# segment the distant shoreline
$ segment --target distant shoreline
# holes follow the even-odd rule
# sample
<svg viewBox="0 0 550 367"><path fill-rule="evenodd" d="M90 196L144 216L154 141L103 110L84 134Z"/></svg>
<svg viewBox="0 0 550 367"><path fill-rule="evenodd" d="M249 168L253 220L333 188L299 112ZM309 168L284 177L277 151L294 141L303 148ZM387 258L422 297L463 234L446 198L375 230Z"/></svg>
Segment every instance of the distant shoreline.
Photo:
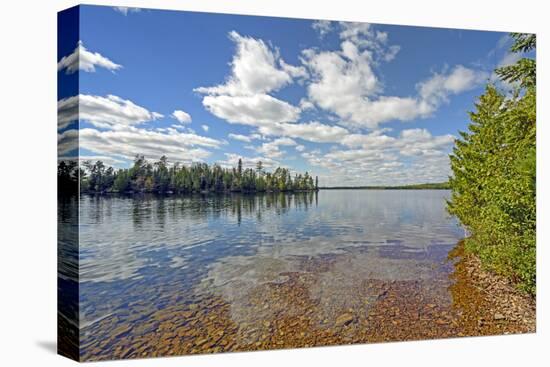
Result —
<svg viewBox="0 0 550 367"><path fill-rule="evenodd" d="M97 195L116 195L129 196L149 194L164 196L199 195L207 195L211 194L218 195L225 195L240 194L245 195L268 194L286 194L315 193L324 190L451 190L447 183L429 183L425 184L420 184L397 186L347 186L319 187L318 189L304 190L267 191L224 191L220 192L214 191L173 192L169 191L160 193L161 192L136 192L128 191L124 192L110 191L99 192L86 190L84 191L80 191L80 194Z"/></svg>
<svg viewBox="0 0 550 367"><path fill-rule="evenodd" d="M396 186L341 186L323 187L319 187L319 190L449 190L450 188L449 183L445 182L443 183L432 183L416 184Z"/></svg>
<svg viewBox="0 0 550 367"><path fill-rule="evenodd" d="M255 195L288 194L302 194L317 193L320 189L312 189L308 190L304 189L301 190L269 191L264 190L260 191L242 191L230 190L222 191L208 190L184 192L164 191L166 192L150 191L104 191L78 190L74 189L81 195L104 196L115 195L126 196L140 196L144 195L161 196L184 196L207 195L217 195L221 196L234 195ZM65 192L59 192L62 194Z"/></svg>

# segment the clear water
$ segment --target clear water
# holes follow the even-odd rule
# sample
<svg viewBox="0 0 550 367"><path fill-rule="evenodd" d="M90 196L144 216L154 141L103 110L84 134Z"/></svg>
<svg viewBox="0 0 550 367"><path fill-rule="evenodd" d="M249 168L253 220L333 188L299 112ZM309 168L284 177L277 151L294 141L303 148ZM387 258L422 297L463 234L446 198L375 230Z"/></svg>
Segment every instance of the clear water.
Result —
<svg viewBox="0 0 550 367"><path fill-rule="evenodd" d="M441 265L448 252L465 234L456 221L445 212L445 201L451 193L444 190L322 190L317 193L168 197L81 196L79 204L80 222L79 282L80 288L80 323L84 345L90 344L97 335L94 325L105 318L116 318L116 324L144 322L151 313L178 303L188 304L207 296L218 296L230 304L233 321L237 324L247 324L256 318L246 306L248 293L260 285L287 281L289 272L313 272L304 268L304 259L333 259L330 268L317 275L309 290L310 295L322 301L321 318L331 317L330 312L343 307L354 308L355 286L366 279L393 280L433 280L438 286L432 291L440 304L448 298L446 274ZM263 320L277 316L264 311Z"/></svg>

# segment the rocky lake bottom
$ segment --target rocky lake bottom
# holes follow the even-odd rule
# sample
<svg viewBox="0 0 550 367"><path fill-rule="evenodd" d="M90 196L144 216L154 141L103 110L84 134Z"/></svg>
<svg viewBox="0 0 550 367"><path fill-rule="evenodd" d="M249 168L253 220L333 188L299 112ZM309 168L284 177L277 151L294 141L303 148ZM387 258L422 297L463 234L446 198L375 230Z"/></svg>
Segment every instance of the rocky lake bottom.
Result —
<svg viewBox="0 0 550 367"><path fill-rule="evenodd" d="M81 360L91 361L112 359L276 349L535 332L535 303L519 293L506 281L483 270L475 259L465 254L461 242L464 232L444 208L448 192L444 190L358 191L349 190L289 195L169 198L100 198L83 196L79 201L79 237L80 241L78 278L79 296L77 311L79 327L66 326L79 334ZM75 230L74 223L60 226L61 234ZM62 325L69 318L59 315Z"/></svg>

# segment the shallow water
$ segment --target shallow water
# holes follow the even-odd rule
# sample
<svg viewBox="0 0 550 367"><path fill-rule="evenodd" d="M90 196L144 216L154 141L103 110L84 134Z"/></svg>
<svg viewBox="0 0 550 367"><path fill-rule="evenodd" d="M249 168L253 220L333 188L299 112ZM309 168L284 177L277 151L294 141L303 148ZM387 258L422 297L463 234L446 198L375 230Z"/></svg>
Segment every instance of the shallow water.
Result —
<svg viewBox="0 0 550 367"><path fill-rule="evenodd" d="M405 284L424 304L445 308L451 304L448 253L465 234L456 221L445 212L445 204L450 192L442 190L322 190L317 193L168 197L80 196L80 267L79 271L82 354L89 359L249 349L253 346L264 347L321 345L361 340L362 320L375 310L388 291L388 284L398 288ZM288 327L303 330L303 341L288 342L290 338L284 334L283 320L288 320ZM294 319L305 320L303 326L293 325ZM399 321L399 315L395 315L386 322ZM202 328L208 331L187 336Z"/></svg>

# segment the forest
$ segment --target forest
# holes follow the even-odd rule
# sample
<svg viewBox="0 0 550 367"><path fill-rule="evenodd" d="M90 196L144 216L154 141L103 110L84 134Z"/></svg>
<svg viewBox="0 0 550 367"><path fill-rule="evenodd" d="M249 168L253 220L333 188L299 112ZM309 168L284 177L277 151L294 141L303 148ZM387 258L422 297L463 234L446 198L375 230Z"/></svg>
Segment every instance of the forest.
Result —
<svg viewBox="0 0 550 367"><path fill-rule="evenodd" d="M270 173L265 170L261 161L257 161L255 169L249 168L244 168L240 158L236 168L224 168L217 164L195 163L190 166L181 165L177 163L169 164L167 157L163 156L159 160L152 163L146 160L143 155L136 155L133 166L127 169L116 169L107 166L101 161L84 161L79 168L76 161L61 161L58 165L58 175L59 189L67 191L75 190L79 179L80 193L200 193L213 192L217 193L234 192L289 192L318 190L318 177L313 178L308 172L291 174L290 169L279 167Z"/></svg>
<svg viewBox="0 0 550 367"><path fill-rule="evenodd" d="M484 94L479 97L475 105L475 111L471 112L468 131L461 132L451 156L451 167L454 175L449 179L453 195L448 203L449 212L455 215L471 234L465 241L466 250L476 255L485 267L510 279L526 292L535 295L536 287L536 63L534 58L522 57L514 64L495 69L495 73L500 79L500 84L492 83L487 86ZM534 53L536 45L536 35L512 33L513 41L510 51L514 53ZM513 87L512 92L503 92L497 86L504 83Z"/></svg>

